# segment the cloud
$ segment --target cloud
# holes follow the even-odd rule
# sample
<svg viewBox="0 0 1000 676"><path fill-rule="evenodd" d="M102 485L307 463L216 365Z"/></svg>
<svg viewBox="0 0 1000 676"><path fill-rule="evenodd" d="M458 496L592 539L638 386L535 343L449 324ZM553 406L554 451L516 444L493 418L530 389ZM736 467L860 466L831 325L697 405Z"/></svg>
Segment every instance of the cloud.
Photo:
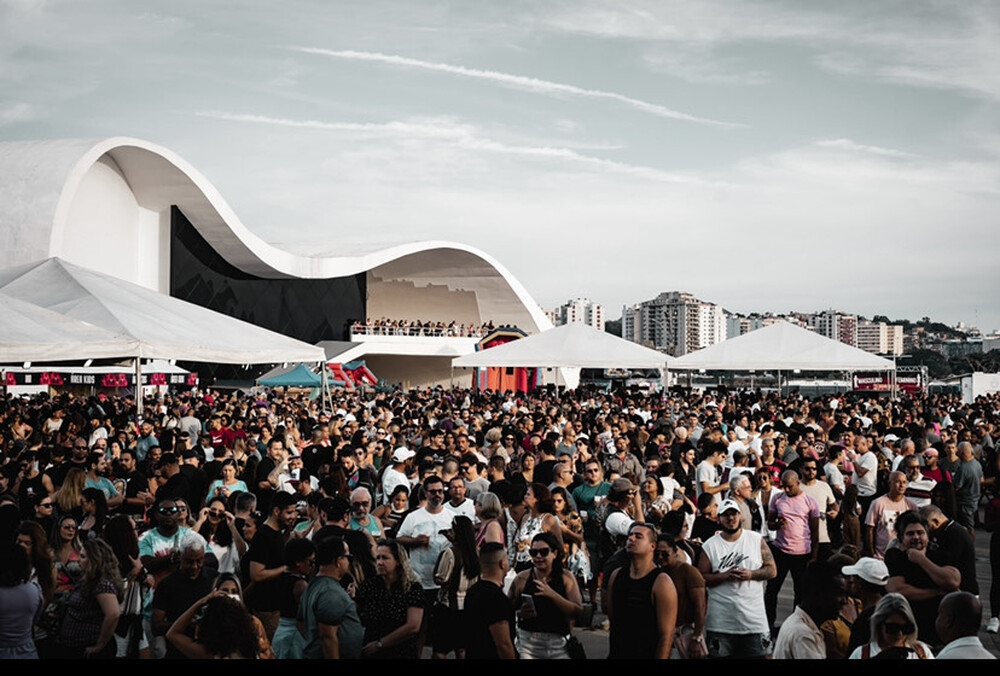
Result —
<svg viewBox="0 0 1000 676"><path fill-rule="evenodd" d="M735 58L722 58L712 53L712 49L701 46L661 45L647 49L644 59L649 68L657 72L664 72L688 82L697 84L748 86L758 86L768 84L772 81L772 76L764 69L746 69L740 60Z"/></svg>
<svg viewBox="0 0 1000 676"><path fill-rule="evenodd" d="M353 132L363 135L380 136L402 136L413 138L448 140L456 140L468 136L469 128L464 128L460 125L443 121L411 122L362 123L328 122L313 120L296 120L258 115L229 113L214 111L196 112L197 116L227 121L253 123L304 129Z"/></svg>
<svg viewBox="0 0 1000 676"><path fill-rule="evenodd" d="M699 184L708 182L682 174L585 155L573 149L563 147L537 146L505 143L481 136L478 128L473 125L459 122L451 118L432 118L413 121L395 121L383 123L360 123L330 122L311 120L295 120L258 115L238 114L214 111L197 112L197 116L227 121L253 123L292 128L349 132L364 136L396 137L410 139L446 142L466 150L560 161L618 174L623 174L652 181L671 183Z"/></svg>
<svg viewBox="0 0 1000 676"><path fill-rule="evenodd" d="M1000 17L994 0L965 0L959 3L913 0L903 6L896 3L839 3L835 6L799 3L743 2L644 0L613 4L592 0L582 0L558 6L535 20L555 31L615 40L637 40L645 43L650 63L661 66L673 74L694 81L730 83L740 78L738 66L719 54L726 48L753 45L777 45L813 51L812 59L819 67L843 75L897 82L919 87L968 91L995 99L1000 97ZM685 52L703 53L701 61L684 57ZM742 77L762 77L761 73L752 71Z"/></svg>
<svg viewBox="0 0 1000 676"><path fill-rule="evenodd" d="M866 153L888 157L905 158L914 157L913 154L893 149L876 146L866 145L856 143L848 139L840 138L842 139L825 140L819 141L813 144L819 147L832 149Z"/></svg>
<svg viewBox="0 0 1000 676"><path fill-rule="evenodd" d="M23 102L17 102L11 103L0 104L0 126L5 126L17 123L31 121L41 117L35 107Z"/></svg>
<svg viewBox="0 0 1000 676"><path fill-rule="evenodd" d="M572 85L495 71L476 69L448 64L431 62L395 55L349 50L332 50L309 47L291 47L290 49L304 53L357 61L375 62L410 68L416 68L494 82L522 90L549 95L565 95L614 101L645 113L667 118L727 128L737 128L747 126L739 123L725 122L696 116L674 110L661 105L612 92L583 88Z"/></svg>

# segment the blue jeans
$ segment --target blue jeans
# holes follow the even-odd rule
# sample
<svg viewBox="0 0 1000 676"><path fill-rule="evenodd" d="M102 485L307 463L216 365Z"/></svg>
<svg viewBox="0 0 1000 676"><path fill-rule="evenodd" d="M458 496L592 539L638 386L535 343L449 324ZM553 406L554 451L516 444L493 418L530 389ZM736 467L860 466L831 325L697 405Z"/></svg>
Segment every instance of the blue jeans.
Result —
<svg viewBox="0 0 1000 676"><path fill-rule="evenodd" d="M773 645L769 634L729 634L710 631L706 631L706 639L709 658L764 658L771 654Z"/></svg>

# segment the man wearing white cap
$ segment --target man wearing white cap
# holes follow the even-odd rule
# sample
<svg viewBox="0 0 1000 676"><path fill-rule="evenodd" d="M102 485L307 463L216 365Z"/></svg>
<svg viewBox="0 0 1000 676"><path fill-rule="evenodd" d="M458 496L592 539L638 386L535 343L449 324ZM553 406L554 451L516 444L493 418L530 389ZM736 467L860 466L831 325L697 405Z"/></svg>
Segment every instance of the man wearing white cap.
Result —
<svg viewBox="0 0 1000 676"><path fill-rule="evenodd" d="M841 571L848 581L848 594L861 602L862 609L851 629L851 634L847 650L848 654L870 641L871 635L869 622L878 602L886 594L886 587L889 577L888 569L883 561L870 557L862 557L853 565L844 566Z"/></svg>
<svg viewBox="0 0 1000 676"><path fill-rule="evenodd" d="M405 485L409 490L411 483L406 473L407 465L416 454L411 450L403 446L399 446L394 452L391 459L392 465L384 471L382 482L382 489L383 503L388 504L394 489L400 485Z"/></svg>
<svg viewBox="0 0 1000 676"><path fill-rule="evenodd" d="M761 658L770 654L772 647L764 601L765 582L775 576L776 568L771 552L761 534L742 529L742 512L737 501L726 499L719 506L720 531L703 544L703 554L697 562L708 588L708 600L705 623L709 656L716 658Z"/></svg>

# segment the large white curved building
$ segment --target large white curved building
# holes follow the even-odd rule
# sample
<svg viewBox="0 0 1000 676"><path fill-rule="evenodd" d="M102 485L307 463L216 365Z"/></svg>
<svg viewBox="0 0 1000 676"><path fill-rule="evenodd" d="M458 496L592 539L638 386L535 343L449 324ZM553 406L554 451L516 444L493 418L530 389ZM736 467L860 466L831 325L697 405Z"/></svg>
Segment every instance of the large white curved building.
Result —
<svg viewBox="0 0 1000 676"><path fill-rule="evenodd" d="M340 362L364 357L377 375L412 386L450 381L450 359L472 351L475 339L399 336L364 336L350 343L349 324L356 320L385 318L517 326L530 335L552 325L522 285L498 261L471 246L449 242L417 242L378 248L344 244L338 256L302 256L274 247L248 230L207 178L170 150L142 140L118 137L98 141L76 140L0 143L0 268L56 256L309 342L325 342L330 357Z"/></svg>

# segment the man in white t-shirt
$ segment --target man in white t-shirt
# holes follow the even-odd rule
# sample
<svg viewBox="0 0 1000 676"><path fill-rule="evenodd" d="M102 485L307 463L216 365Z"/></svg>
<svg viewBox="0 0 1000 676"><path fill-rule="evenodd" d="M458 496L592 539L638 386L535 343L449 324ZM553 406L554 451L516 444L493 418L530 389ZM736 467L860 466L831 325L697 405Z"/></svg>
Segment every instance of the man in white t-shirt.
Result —
<svg viewBox="0 0 1000 676"><path fill-rule="evenodd" d="M868 438L862 435L856 435L854 442L855 452L857 456L854 462L854 470L851 483L858 486L858 496L862 511L866 514L876 494L878 459L876 455L871 449Z"/></svg>
<svg viewBox="0 0 1000 676"><path fill-rule="evenodd" d="M728 451L725 444L720 443L711 445L706 453L704 460L696 468L696 489L699 496L703 493L714 494L717 505L721 500L721 494L729 489L729 482L722 483L717 469L724 463Z"/></svg>
<svg viewBox="0 0 1000 676"><path fill-rule="evenodd" d="M836 499L842 499L846 486L843 474L841 470L844 456L844 448L837 443L829 448L827 456L827 462L824 466L823 470L828 484L833 492Z"/></svg>
<svg viewBox="0 0 1000 676"><path fill-rule="evenodd" d="M455 476L450 479L448 483L448 499L444 504L446 509L456 515L461 515L470 518L474 523L476 519L474 506L474 502L466 497L466 480L459 476Z"/></svg>
<svg viewBox="0 0 1000 676"><path fill-rule="evenodd" d="M772 647L769 628L765 611L764 594L766 581L776 576L776 568L771 552L761 535L743 529L740 507L734 500L725 500L720 504L719 515L720 531L705 542L698 566L708 589L708 600L705 623L709 656L715 658L762 658L770 654Z"/></svg>
<svg viewBox="0 0 1000 676"><path fill-rule="evenodd" d="M411 486L411 482L407 476L406 471L408 464L415 455L415 452L403 446L399 446L394 452L392 456L392 463L391 467L387 468L383 474L382 483L382 496L384 504L388 504L390 500L393 490L399 485Z"/></svg>
<svg viewBox="0 0 1000 676"><path fill-rule="evenodd" d="M444 507L445 497L445 483L439 476L431 475L424 480L423 488L427 501L425 507L409 513L404 519L397 532L396 540L407 548L412 569L418 578L424 591L425 609L421 631L418 641L418 655L422 650L425 639L433 644L433 636L426 635L428 628L434 626L432 619L432 611L439 589L434 579L434 570L440 553L451 545L442 531L451 529L455 514Z"/></svg>

